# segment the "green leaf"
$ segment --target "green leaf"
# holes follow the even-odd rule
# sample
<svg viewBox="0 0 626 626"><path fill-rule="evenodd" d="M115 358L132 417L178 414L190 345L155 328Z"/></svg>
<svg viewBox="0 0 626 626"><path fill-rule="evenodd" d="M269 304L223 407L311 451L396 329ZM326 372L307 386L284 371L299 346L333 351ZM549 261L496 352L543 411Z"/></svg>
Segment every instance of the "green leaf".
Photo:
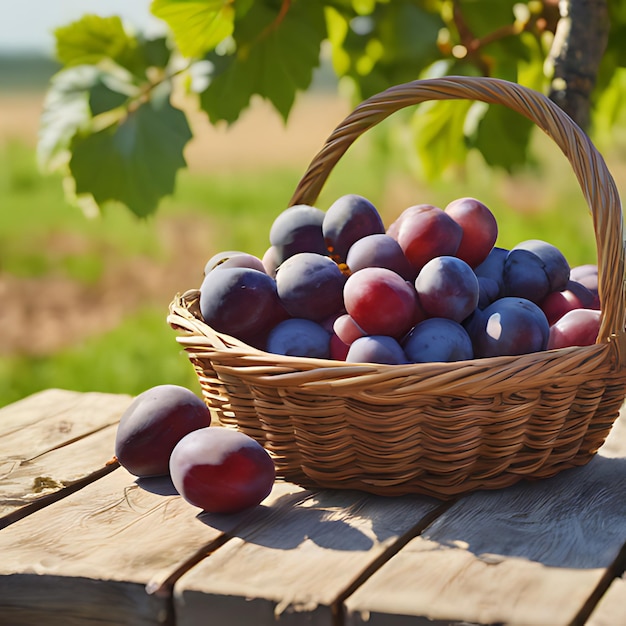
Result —
<svg viewBox="0 0 626 626"><path fill-rule="evenodd" d="M94 117L119 107L127 103L130 97L134 95L138 95L138 90L133 84L125 81L113 75L104 72L97 76L95 83L89 88L89 104L91 112Z"/></svg>
<svg viewBox="0 0 626 626"><path fill-rule="evenodd" d="M186 165L183 153L184 147L191 137L191 132L184 113L171 105L168 99L152 100L138 107L122 121L95 133L84 136L78 135L71 141L72 157L69 164L71 174L75 182L76 195L91 194L100 207L108 201L118 201L124 204L138 216L147 216L155 211L161 198L174 192L176 172Z"/></svg>
<svg viewBox="0 0 626 626"><path fill-rule="evenodd" d="M201 57L233 33L235 11L232 0L153 0L150 11L157 17L164 20L171 28L180 52L186 57Z"/></svg>
<svg viewBox="0 0 626 626"><path fill-rule="evenodd" d="M414 65L414 76L440 56L437 41L440 29L445 26L439 14L431 13L415 5L403 2L397 2L383 8L377 15L377 23L376 36L381 40L384 51L383 61L388 62L408 61Z"/></svg>
<svg viewBox="0 0 626 626"><path fill-rule="evenodd" d="M540 39L529 33L521 33L520 40L525 46L527 51L527 55L526 59L520 59L518 65L517 78L519 83L525 86L543 93L547 89L549 81L544 70L544 64L546 53L542 46Z"/></svg>
<svg viewBox="0 0 626 626"><path fill-rule="evenodd" d="M37 157L39 165L44 171L53 171L59 169L69 158L68 152L71 140L78 130L87 128L92 118L89 103L89 91L99 80L101 72L98 68L91 66L77 66L59 72L52 79L44 101L43 109L40 118L39 139L37 147Z"/></svg>
<svg viewBox="0 0 626 626"><path fill-rule="evenodd" d="M492 33L506 25L514 24L515 18L513 10L514 5L520 0L458 0L457 5L463 20L475 37L481 38Z"/></svg>
<svg viewBox="0 0 626 626"><path fill-rule="evenodd" d="M172 51L168 45L167 38L165 37L159 37L152 39L140 39L140 47L143 54L144 62L147 67L152 67L165 68L169 63Z"/></svg>
<svg viewBox="0 0 626 626"><path fill-rule="evenodd" d="M465 159L467 150L463 131L466 117L472 103L465 100L459 101L434 101L425 103L419 106L413 119L412 128L414 143L423 173L427 179L432 180L438 178L450 165L462 163Z"/></svg>
<svg viewBox="0 0 626 626"><path fill-rule="evenodd" d="M241 20L237 22L233 34L237 47L236 55L228 60L215 55L210 58L214 63L214 71L207 89L201 94L201 105L213 123L222 120L230 123L236 120L241 112L248 104L252 95L258 94L271 102L283 118L287 119L298 90L305 90L311 83L314 68L319 64L320 46L326 35L323 5L317 0L294 0L286 13L280 13L280 7L273 8L261 2L255 3Z"/></svg>
<svg viewBox="0 0 626 626"><path fill-rule="evenodd" d="M473 144L482 154L486 162L493 167L501 167L508 171L513 171L528 162L528 147L531 133L535 124L518 113L504 106L494 105L488 107L488 109L478 125L477 133Z"/></svg>
<svg viewBox="0 0 626 626"><path fill-rule="evenodd" d="M349 76L357 86L360 100L392 85L417 79L423 70L442 57L437 42L444 23L438 11L425 8L418 3L407 0L399 0L385 4L376 5L371 16L354 19L337 11L327 10L329 37L332 47L332 57L335 70L341 76Z"/></svg>
<svg viewBox="0 0 626 626"><path fill-rule="evenodd" d="M623 123L626 110L624 104L626 101L626 68L616 68L608 85L602 91L598 98L593 111L593 138L596 143L600 142L602 145L610 146L614 139L615 126L620 123Z"/></svg>
<svg viewBox="0 0 626 626"><path fill-rule="evenodd" d="M212 64L212 70L209 77L209 83L207 87L200 95L200 106L208 115L212 124L224 121L230 124L236 121L243 110L248 106L252 93L252 87L247 78L252 71L248 64L240 64L234 56L227 56L209 55L208 59Z"/></svg>
<svg viewBox="0 0 626 626"><path fill-rule="evenodd" d="M350 55L344 50L343 45L349 29L349 19L344 15L332 7L327 7L325 11L328 34L328 39L331 46L331 59L335 72L340 76L347 74L350 67Z"/></svg>
<svg viewBox="0 0 626 626"><path fill-rule="evenodd" d="M97 64L106 59L110 59L119 65L134 72L137 68L138 59L137 50L137 40L125 31L122 21L118 16L104 17L93 15L85 15L79 20L55 30L56 44L56 55L59 61L66 66Z"/></svg>
<svg viewBox="0 0 626 626"><path fill-rule="evenodd" d="M38 163L43 171L52 171L62 169L69 160L71 139L79 132L86 133L90 132L93 117L120 107L127 103L130 97L138 95L138 87L133 83L129 74L124 71L108 72L94 65L80 65L62 70L52 78L40 119L39 139L37 149Z"/></svg>

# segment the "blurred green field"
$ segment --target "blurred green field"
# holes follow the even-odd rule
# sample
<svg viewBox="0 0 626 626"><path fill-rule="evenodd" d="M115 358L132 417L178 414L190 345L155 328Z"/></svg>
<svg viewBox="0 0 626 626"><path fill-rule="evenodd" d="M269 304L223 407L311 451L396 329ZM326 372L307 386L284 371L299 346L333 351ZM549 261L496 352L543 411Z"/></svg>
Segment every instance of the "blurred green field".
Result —
<svg viewBox="0 0 626 626"><path fill-rule="evenodd" d="M175 292L199 286L204 261L220 250L237 249L262 255L268 244L268 233L273 218L285 207L307 163L263 162L258 168L209 170L195 167L180 174L176 196L166 200L155 217L140 222L122 207L112 207L100 218L90 219L64 201L60 178L39 174L32 143L13 138L0 143L0 292L4 304L0 309L0 407L44 388L58 387L82 391L98 391L136 394L153 385L170 382L198 389L193 369L175 341L175 333L166 324L167 307ZM344 192L366 195L377 205L387 224L410 204L429 203L444 206L452 199L470 194L481 199L494 211L500 226L498 245L509 247L524 239L542 238L560 247L572 265L596 261L595 240L588 211L567 161L545 137L536 138L540 165L535 173L512 177L494 172L471 159L466 171L430 186L413 179L403 154L390 148L381 129L353 147L337 166L316 205L323 209ZM293 141L299 140L295 129Z"/></svg>

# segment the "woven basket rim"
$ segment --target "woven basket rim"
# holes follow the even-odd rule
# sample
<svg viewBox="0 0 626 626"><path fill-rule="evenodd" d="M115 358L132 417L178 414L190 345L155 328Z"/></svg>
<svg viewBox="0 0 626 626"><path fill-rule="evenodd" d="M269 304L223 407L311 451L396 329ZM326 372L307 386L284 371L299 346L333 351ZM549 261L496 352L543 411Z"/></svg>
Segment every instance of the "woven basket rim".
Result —
<svg viewBox="0 0 626 626"><path fill-rule="evenodd" d="M547 350L519 355L478 358L463 361L414 363L396 365L369 363L349 363L337 360L309 357L297 357L274 354L252 347L229 335L217 332L203 321L198 312L199 290L193 289L177 295L170 305L169 324L181 333L175 339L188 353L190 358L214 360L220 370L245 379L248 371L256 381L262 376L264 385L297 387L303 393L315 393L332 388L334 393L350 393L355 389L385 385L392 381L400 386L399 380L416 379L422 391L443 390L452 394L457 387L467 389L467 377L472 376L471 388L476 396L490 396L509 386L510 380L517 373L535 369L535 381L531 386L538 388L544 387L550 379L575 368L580 376L593 378L601 370L607 374L624 368L623 357L626 352L626 334L588 346L577 346Z"/></svg>

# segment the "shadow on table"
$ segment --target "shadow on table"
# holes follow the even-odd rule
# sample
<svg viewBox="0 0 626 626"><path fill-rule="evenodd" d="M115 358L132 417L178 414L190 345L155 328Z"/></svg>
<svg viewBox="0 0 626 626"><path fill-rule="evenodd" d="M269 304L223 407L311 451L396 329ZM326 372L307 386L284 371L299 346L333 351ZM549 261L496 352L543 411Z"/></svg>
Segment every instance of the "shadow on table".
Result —
<svg viewBox="0 0 626 626"><path fill-rule="evenodd" d="M197 516L200 521L231 536L276 549L292 550L308 540L323 548L345 551L366 551L378 544L390 545L399 538L426 526L421 537L439 545L438 549L464 549L491 563L505 557L516 557L555 567L592 568L608 566L626 540L626 458L611 458L597 455L585 466L564 471L552 478L531 482L523 481L507 489L477 492L461 498L428 525L428 520L442 503L432 498L413 496L387 498L350 490L297 491L280 495L270 502L239 513L224 515L201 512ZM145 489L164 496L177 494L170 480L163 477L158 479L141 479L137 482Z"/></svg>
<svg viewBox="0 0 626 626"><path fill-rule="evenodd" d="M197 517L204 523L247 541L276 549L293 549L308 541L325 548L343 551L366 551L378 544L391 542L412 528L429 513L440 504L434 499L410 496L397 498L386 498L349 490L325 490L321 491L302 491L298 493L283 495L269 505L261 505L241 514L241 519L233 530L232 524L233 516L217 515L204 512Z"/></svg>

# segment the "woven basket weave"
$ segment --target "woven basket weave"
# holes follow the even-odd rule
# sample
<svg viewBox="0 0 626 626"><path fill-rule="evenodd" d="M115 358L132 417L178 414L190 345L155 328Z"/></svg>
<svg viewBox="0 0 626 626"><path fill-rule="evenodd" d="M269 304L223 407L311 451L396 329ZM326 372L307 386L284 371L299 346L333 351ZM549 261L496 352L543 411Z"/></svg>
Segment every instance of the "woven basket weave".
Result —
<svg viewBox="0 0 626 626"><path fill-rule="evenodd" d="M429 100L465 99L504 105L530 119L554 141L569 160L590 209L597 244L602 322L596 345L561 349L516 356L488 358L461 362L400 365L351 364L329 360L277 356L254 349L232 337L216 332L202 321L196 289L175 297L168 318L196 371L204 398L224 425L235 427L257 439L273 455L279 476L308 487L355 489L383 495L424 494L445 499L478 489L493 489L509 486L524 478L541 479L589 461L607 437L626 395L624 323L624 255L621 206L613 177L587 136L556 105L540 94L504 80L470 77L420 80L391 88L364 101L336 128L305 174L289 204L313 204L335 164L358 137L397 110Z"/></svg>

